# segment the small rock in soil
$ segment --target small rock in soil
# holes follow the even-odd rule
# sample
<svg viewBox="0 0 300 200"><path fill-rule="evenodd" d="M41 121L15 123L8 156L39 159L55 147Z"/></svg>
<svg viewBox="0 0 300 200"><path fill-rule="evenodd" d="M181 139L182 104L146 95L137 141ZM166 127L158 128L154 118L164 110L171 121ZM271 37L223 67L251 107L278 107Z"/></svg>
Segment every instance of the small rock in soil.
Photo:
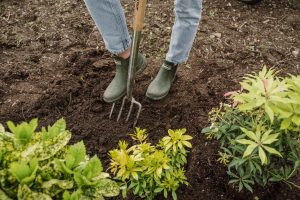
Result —
<svg viewBox="0 0 300 200"><path fill-rule="evenodd" d="M110 61L108 60L103 59L99 60L93 63L93 66L96 68L102 68L103 67L110 66Z"/></svg>
<svg viewBox="0 0 300 200"><path fill-rule="evenodd" d="M222 34L220 33L214 33L213 35L218 38L221 38Z"/></svg>
<svg viewBox="0 0 300 200"><path fill-rule="evenodd" d="M292 51L292 53L294 57L298 57L299 53L299 49L295 49L297 50Z"/></svg>

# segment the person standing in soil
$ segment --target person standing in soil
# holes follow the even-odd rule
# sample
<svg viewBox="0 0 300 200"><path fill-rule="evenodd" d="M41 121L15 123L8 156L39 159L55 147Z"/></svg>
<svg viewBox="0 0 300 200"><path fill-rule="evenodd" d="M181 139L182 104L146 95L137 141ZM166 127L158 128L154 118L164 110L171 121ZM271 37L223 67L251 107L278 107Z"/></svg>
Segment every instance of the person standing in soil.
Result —
<svg viewBox="0 0 300 200"><path fill-rule="evenodd" d="M113 102L123 97L126 93L126 86L128 73L130 52L131 50L131 38L128 32L125 16L120 0L84 0L89 11L103 38L107 50L112 53L116 66L116 72L115 76L105 91L103 99L108 103ZM168 52L164 61L160 68L158 73L147 89L146 96L151 99L155 100L159 100L167 96L177 71L178 65L179 64L187 61L191 49L197 32L201 17L202 0L174 0L174 4L175 22L172 29L171 39ZM136 60L137 72L135 73L140 73L146 68L146 59L144 55L139 53Z"/></svg>

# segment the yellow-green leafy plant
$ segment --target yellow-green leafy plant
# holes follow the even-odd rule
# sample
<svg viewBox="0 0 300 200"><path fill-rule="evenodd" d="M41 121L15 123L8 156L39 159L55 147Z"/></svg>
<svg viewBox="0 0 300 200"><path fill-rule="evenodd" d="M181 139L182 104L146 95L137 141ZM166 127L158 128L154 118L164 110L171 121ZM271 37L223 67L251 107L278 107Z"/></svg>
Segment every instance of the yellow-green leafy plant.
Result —
<svg viewBox="0 0 300 200"><path fill-rule="evenodd" d="M115 176L114 179L120 181L123 197L126 197L128 192L130 191L141 198L152 199L158 194L163 193L165 198L167 198L169 193L171 193L173 199L176 200L177 198L176 192L180 185L183 184L188 185L187 179L185 175L185 167L187 160L188 148L189 150L192 146L189 141L193 138L186 134L186 129L174 130L169 130L168 135L160 140L157 145L153 145L147 142L147 134L145 129L136 128L135 133L130 135L133 140L136 144L130 147L126 141L119 141L119 149L110 150L109 155L111 159L110 170Z"/></svg>
<svg viewBox="0 0 300 200"><path fill-rule="evenodd" d="M278 77L277 72L272 69L268 70L265 66L260 73L246 76L241 83L242 90L229 93L232 104L226 104L222 103L219 108L215 108L209 113L211 125L201 131L210 139L214 138L220 141L220 156L219 161L228 167L228 174L231 178L229 183L238 186L241 191L244 187L252 192L254 183L264 186L271 182L283 182L300 189L300 187L292 182L292 177L299 172L300 166L300 76L295 76L291 75L285 78Z"/></svg>
<svg viewBox="0 0 300 200"><path fill-rule="evenodd" d="M13 199L26 200L40 199L49 200L53 199L74 200L87 199L85 200L102 199L108 197L117 196L119 193L119 187L117 183L109 178L108 174L104 172L100 161L97 156L90 157L86 154L86 150L83 142L79 142L73 145L67 145L71 137L71 133L66 128L66 123L64 119L60 119L53 125L46 128L42 127L41 131L37 131L38 123L38 119L32 119L29 123L23 122L17 125L9 121L7 124L9 131L5 130L4 126L0 124L0 200L7 200Z"/></svg>

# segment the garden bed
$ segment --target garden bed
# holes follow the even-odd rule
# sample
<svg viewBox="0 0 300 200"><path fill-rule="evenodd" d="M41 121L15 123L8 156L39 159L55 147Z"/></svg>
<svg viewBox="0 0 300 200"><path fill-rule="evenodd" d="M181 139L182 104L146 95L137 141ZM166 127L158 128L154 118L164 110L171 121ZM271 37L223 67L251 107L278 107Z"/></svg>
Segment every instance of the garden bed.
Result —
<svg viewBox="0 0 300 200"><path fill-rule="evenodd" d="M216 161L218 157L218 143L207 139L200 133L202 128L208 125L208 113L211 108L224 101L223 94L228 91L238 89L238 83L244 74L260 70L263 64L280 70L283 75L290 73L299 74L299 54L300 38L299 11L291 9L285 0L266 0L256 6L248 6L234 0L226 1L216 0L204 1L202 25L198 34L188 63L180 67L178 76L168 97L160 101L151 101L145 97L145 91L158 70L166 52L173 18L170 7L172 0L163 1L155 0L149 2L144 42L142 48L149 59L149 65L143 76L137 79L134 95L143 104L143 110L137 126L148 129L150 140L154 142L165 135L168 128L187 128L189 134L193 136L193 148L189 156L187 174L191 187L182 187L178 193L178 199L194 200L203 199L253 199L256 195L261 199L300 199L300 191L280 183L266 188L256 188L253 194L246 192L239 193L229 186L225 167ZM52 0L0 0L0 123L10 120L17 122L38 117L42 125L52 123L61 117L65 118L73 135L72 143L83 139L89 153L98 155L107 168L109 160L107 153L111 149L116 147L119 139L129 139L127 134L133 131L131 124L119 123L108 119L111 105L102 100L103 93L113 76L114 64L108 52L104 50L103 43L82 1ZM127 15L131 17L132 5L130 0L123 1ZM294 181L300 185L299 174Z"/></svg>

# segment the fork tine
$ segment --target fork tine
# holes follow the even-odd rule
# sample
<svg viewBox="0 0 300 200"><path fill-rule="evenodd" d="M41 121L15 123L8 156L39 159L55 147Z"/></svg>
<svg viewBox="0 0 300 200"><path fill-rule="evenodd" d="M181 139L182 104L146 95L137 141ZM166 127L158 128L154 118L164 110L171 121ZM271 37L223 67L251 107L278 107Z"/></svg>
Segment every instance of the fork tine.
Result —
<svg viewBox="0 0 300 200"><path fill-rule="evenodd" d="M122 115L126 102L126 100L130 101L130 105L129 112L127 114L126 120L124 121L128 122L132 112L133 112L133 108L134 104L138 106L138 108L136 116L134 120L133 128L134 127L135 127L137 123L139 117L142 109L142 107L141 103L137 101L132 97L131 98L131 102L127 96L124 96L123 100L122 101L121 107L118 114L117 121L117 123L120 119ZM111 109L109 117L111 119L113 113L115 109L116 103L114 102Z"/></svg>
<svg viewBox="0 0 300 200"><path fill-rule="evenodd" d="M142 107L141 103L137 101L134 99L133 100L136 105L138 105L138 109L136 117L134 122L133 127L135 127L137 123L139 117L142 109Z"/></svg>
<svg viewBox="0 0 300 200"><path fill-rule="evenodd" d="M110 120L111 118L115 107L115 103L112 104L114 105L112 105L109 117Z"/></svg>
<svg viewBox="0 0 300 200"><path fill-rule="evenodd" d="M132 100L131 102L128 114L126 120L127 123L128 121L132 111L133 105L134 102Z"/></svg>
<svg viewBox="0 0 300 200"><path fill-rule="evenodd" d="M126 97L125 95L122 101L121 107L117 118L117 123L119 121L122 114L126 99L127 99L127 95Z"/></svg>

